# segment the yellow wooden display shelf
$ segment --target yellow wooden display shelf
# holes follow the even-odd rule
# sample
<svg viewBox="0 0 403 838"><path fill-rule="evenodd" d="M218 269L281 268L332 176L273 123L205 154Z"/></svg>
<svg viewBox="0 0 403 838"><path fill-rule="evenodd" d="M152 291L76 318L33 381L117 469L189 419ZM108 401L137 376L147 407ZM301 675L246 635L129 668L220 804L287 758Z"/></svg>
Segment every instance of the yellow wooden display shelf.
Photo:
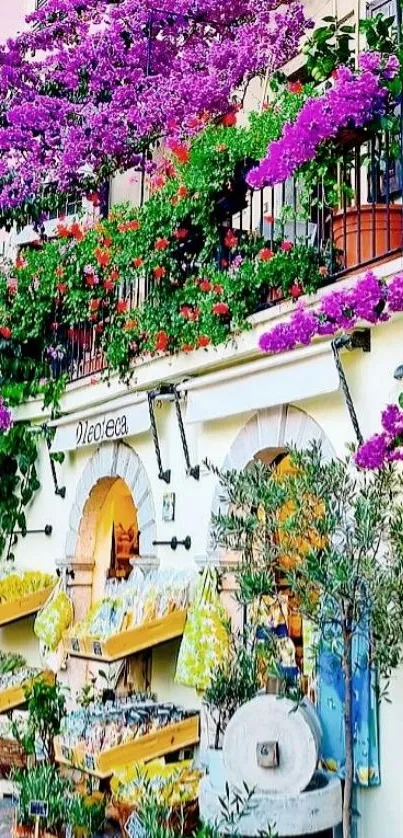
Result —
<svg viewBox="0 0 403 838"><path fill-rule="evenodd" d="M75 637L70 634L66 634L63 639L64 649L72 656L95 660L102 660L107 663L111 663L181 636L183 633L186 621L186 610L178 610L156 620L114 635L103 641L88 637Z"/></svg>
<svg viewBox="0 0 403 838"><path fill-rule="evenodd" d="M89 754L85 752L85 747L82 742L72 750L63 745L60 737L55 737L54 743L56 761L62 764L69 765L101 779L105 779L111 776L117 770L125 767L129 764L152 760L163 756L199 742L199 716L192 716L182 721L171 725L155 732L143 735L134 740L104 751L98 754Z"/></svg>
<svg viewBox="0 0 403 838"><path fill-rule="evenodd" d="M49 671L45 671L32 678L25 681L23 685L14 686L0 692L0 713L2 713L13 708L20 706L26 702L25 692L24 690L32 684L34 680L40 679L51 685L55 680L55 674Z"/></svg>
<svg viewBox="0 0 403 838"><path fill-rule="evenodd" d="M23 598L0 604L0 626L13 622L37 612L43 607L54 589L54 584L30 594Z"/></svg>

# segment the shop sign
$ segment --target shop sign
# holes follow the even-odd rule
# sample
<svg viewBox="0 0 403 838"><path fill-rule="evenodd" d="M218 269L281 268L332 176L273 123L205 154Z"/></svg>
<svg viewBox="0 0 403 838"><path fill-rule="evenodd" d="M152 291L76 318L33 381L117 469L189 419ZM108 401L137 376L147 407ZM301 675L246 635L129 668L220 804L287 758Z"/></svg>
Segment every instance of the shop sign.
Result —
<svg viewBox="0 0 403 838"><path fill-rule="evenodd" d="M141 434L149 430L150 426L150 420L148 403L145 399L113 409L106 409L101 413L100 408L91 415L88 410L70 421L65 419L55 423L56 433L52 446L52 452L59 452L73 450L92 445L99 445L103 443Z"/></svg>
<svg viewBox="0 0 403 838"><path fill-rule="evenodd" d="M76 447L79 447L103 442L107 440L119 439L129 435L129 431L128 418L125 412L114 416L109 415L102 417L98 417L92 420L87 419L79 421L76 426Z"/></svg>

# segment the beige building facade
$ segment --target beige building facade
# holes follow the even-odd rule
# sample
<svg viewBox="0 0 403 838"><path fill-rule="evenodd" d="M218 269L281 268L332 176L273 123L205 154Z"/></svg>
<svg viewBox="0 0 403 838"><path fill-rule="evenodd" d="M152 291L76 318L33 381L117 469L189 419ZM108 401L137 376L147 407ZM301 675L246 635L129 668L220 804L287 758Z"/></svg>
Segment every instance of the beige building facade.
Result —
<svg viewBox="0 0 403 838"><path fill-rule="evenodd" d="M56 423L54 450L66 452L64 463L56 468L59 486L67 487L65 499L56 494L46 446L41 449L39 467L41 487L28 513L28 529L38 531L51 524L52 535L30 534L16 544L16 560L25 567L47 570L75 570L69 588L79 618L102 593L110 557L112 525L120 522L125 529L134 522L139 533L138 564L145 568L194 568L195 573L208 562L225 563L225 558L212 548L210 536L210 519L219 502L217 480L203 463L207 460L218 466L244 468L258 455L273 456L292 443L302 448L312 439L321 440L326 452L342 457L355 436L334 362L330 338L276 357L264 357L257 348L260 335L274 324L287 318L293 306L286 302L251 317L252 329L237 338L237 344L170 357L156 357L138 363L132 385L127 387L114 378L107 384L96 374L70 383L61 403L63 418ZM403 838L403 799L400 789L400 754L403 741L403 671L398 671L392 679L389 704L382 704L380 712L381 787L360 792L359 838ZM342 360L364 438L379 430L380 413L387 403L396 401L401 388L392 375L397 365L403 362L403 315L397 314L392 320L371 329L371 352L344 352ZM199 480L187 472L183 445L173 401L155 402L155 414L163 469L171 472L169 485L160 478L146 395L161 384L175 384L179 390L191 465L201 467ZM156 649L152 661L152 688L165 699L178 699L191 708L200 700L193 691L177 686L174 677L177 642ZM33 664L40 658L30 619L0 631L0 647L8 650L24 650ZM0 0L0 39L20 29L29 2ZM309 3L317 20L330 13L356 21L358 4L341 1ZM111 203L138 199L138 180L129 174L116 177L111 186ZM16 417L40 424L47 418L38 400L18 409ZM86 668L68 660L65 676L73 690L82 683ZM391 277L403 269L401 256L375 268L378 276ZM175 494L175 517L172 521L163 520L167 494ZM181 545L174 551L168 544L174 536L180 541L190 538L190 550ZM251 107L257 107L261 97L261 88L253 88L250 99ZM339 282L337 287L350 286L364 270ZM12 234L12 248L25 243ZM313 305L324 291L308 301ZM298 59L289 70L298 68Z"/></svg>

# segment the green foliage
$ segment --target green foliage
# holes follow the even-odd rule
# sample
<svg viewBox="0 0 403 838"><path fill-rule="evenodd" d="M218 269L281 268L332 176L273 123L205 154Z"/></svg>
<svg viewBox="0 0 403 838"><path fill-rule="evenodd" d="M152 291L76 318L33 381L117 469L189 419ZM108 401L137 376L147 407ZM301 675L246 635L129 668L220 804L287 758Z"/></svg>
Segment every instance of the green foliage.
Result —
<svg viewBox="0 0 403 838"><path fill-rule="evenodd" d="M50 684L43 679L35 679L26 689L26 695L28 714L28 723L21 728L17 722L13 722L13 733L28 754L34 755L38 747L42 751L47 761L54 762L54 737L58 735L60 731L61 722L66 713L66 704L65 691L57 682Z"/></svg>
<svg viewBox="0 0 403 838"><path fill-rule="evenodd" d="M93 795L89 794L85 796L80 794L76 794L71 797L68 803L67 821L73 832L90 838L100 832L105 820L105 809L106 807L104 795L97 794Z"/></svg>
<svg viewBox="0 0 403 838"><path fill-rule="evenodd" d="M34 495L40 486L36 470L37 448L37 441L28 424L24 423L17 423L5 434L0 433L0 556L6 549L6 558L13 559L13 531L18 527L24 536L27 527L25 509L31 502Z"/></svg>
<svg viewBox="0 0 403 838"><path fill-rule="evenodd" d="M70 786L68 781L60 777L53 765L39 764L30 769L14 772L13 780L18 790L18 795L16 805L16 816L17 824L28 827L35 827L35 819L30 816L30 801L44 801L48 803L48 816L46 820L46 831L56 836L60 834L65 827L68 808L68 793Z"/></svg>
<svg viewBox="0 0 403 838"><path fill-rule="evenodd" d="M340 22L332 16L327 16L322 20L326 25L315 28L312 34L301 49L306 58L306 69L315 82L321 82L329 78L334 70L341 65L353 66L354 61L353 44L354 26Z"/></svg>
<svg viewBox="0 0 403 838"><path fill-rule="evenodd" d="M260 686L258 674L258 662L255 649L249 645L247 636L239 637L232 636L229 655L217 668L213 675L212 680L204 695L204 699L208 707L215 724L215 747L218 748L221 735L225 731L227 724L238 708L251 699L257 694Z"/></svg>
<svg viewBox="0 0 403 838"><path fill-rule="evenodd" d="M366 632L370 623L370 657L383 677L388 678L391 672L403 659L403 508L400 501L403 482L402 476L392 467L369 473L358 472L349 459L324 462L318 445L313 445L305 452L292 452L299 473L287 479L287 492L293 507L293 514L288 523L296 537L301 537L313 523L322 538L320 546L313 546L290 575L289 582L299 600L301 612L317 625L322 640L332 642L335 626L340 627L343 644L334 643L334 650L344 664L346 652L355 633Z"/></svg>
<svg viewBox="0 0 403 838"><path fill-rule="evenodd" d="M17 671L26 666L27 663L25 658L21 655L17 653L7 653L0 651L0 676L9 673L13 673Z"/></svg>

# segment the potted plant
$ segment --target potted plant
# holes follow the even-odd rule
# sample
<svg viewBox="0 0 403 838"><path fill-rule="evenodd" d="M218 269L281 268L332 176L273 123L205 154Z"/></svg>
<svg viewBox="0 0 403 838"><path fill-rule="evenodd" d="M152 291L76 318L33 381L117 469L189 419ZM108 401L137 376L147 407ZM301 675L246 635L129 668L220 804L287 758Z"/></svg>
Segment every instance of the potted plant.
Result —
<svg viewBox="0 0 403 838"><path fill-rule="evenodd" d="M60 776L53 765L39 764L28 770L18 771L13 774L13 781L17 789L15 837L33 836L35 829L35 819L31 814L30 808L32 801L42 801L47 803L48 809L47 817L42 819L40 826L42 835L60 836L64 834L65 826L68 821L68 793L70 789L69 782Z"/></svg>
<svg viewBox="0 0 403 838"><path fill-rule="evenodd" d="M357 708L363 709L363 690L368 689L369 675L375 671L383 680L384 688L375 696L379 699L385 693L392 670L403 660L403 602L402 598L403 570L402 507L401 503L402 477L389 465L368 474L356 469L350 459L323 461L320 446L313 444L305 451L292 453L295 473L284 478L283 485L290 503L289 514L279 523L288 538L303 539L313 520L322 539L312 542L309 552L303 551L298 562L287 576L291 589L298 600L300 612L314 627L317 639L313 649L319 662L327 661L319 670L323 690L327 683L337 692L340 708L340 724L344 739L344 753L339 766L344 776L343 813L343 838L351 838L353 810L353 785L361 774L355 750L358 725ZM366 761L366 772L374 770ZM357 643L364 644L358 653Z"/></svg>

